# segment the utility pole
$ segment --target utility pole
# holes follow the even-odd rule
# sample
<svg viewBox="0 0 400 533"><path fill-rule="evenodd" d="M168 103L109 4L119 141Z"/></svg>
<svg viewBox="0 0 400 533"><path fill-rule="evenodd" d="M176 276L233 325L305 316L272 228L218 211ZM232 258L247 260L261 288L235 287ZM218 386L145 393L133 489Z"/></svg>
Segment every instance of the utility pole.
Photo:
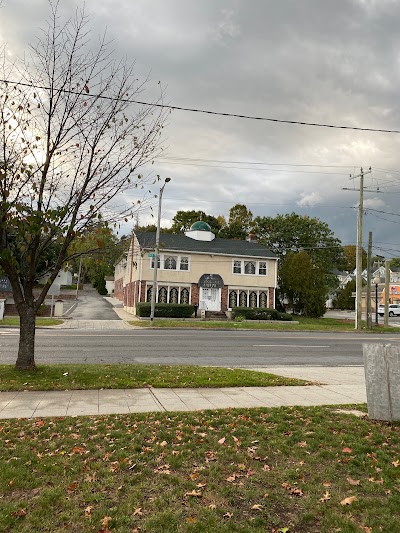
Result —
<svg viewBox="0 0 400 533"><path fill-rule="evenodd" d="M390 286L389 288L390 280L390 260L385 260L385 301L384 322L384 326L387 327L389 326L389 299L390 293L389 295Z"/></svg>
<svg viewBox="0 0 400 533"><path fill-rule="evenodd" d="M371 173L371 167L368 171L364 171L362 167L359 174L355 176L350 175L351 180L358 178L360 178L359 201L357 223L357 239L356 272L356 313L355 328L357 331L361 331L362 312L362 234L363 212L364 179L364 176ZM345 188L345 190L355 190L351 189Z"/></svg>
<svg viewBox="0 0 400 533"><path fill-rule="evenodd" d="M372 329L372 323L371 302L371 276L372 242L372 232L369 232L368 244L367 261L367 329Z"/></svg>

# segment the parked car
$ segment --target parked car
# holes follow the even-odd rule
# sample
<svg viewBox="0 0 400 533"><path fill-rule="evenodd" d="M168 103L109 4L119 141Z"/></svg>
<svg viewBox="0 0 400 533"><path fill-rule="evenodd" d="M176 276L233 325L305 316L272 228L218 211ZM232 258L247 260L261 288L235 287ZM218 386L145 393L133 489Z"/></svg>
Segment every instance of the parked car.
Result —
<svg viewBox="0 0 400 533"><path fill-rule="evenodd" d="M400 316L400 304L389 304L389 317L398 316ZM385 306L383 305L379 305L378 309L378 313L380 316L384 316L385 308Z"/></svg>

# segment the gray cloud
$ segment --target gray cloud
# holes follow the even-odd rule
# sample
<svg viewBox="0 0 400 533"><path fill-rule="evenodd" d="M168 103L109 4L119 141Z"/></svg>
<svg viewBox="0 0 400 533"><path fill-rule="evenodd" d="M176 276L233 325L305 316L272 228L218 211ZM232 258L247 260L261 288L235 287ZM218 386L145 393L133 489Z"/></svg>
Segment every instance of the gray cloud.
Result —
<svg viewBox="0 0 400 533"><path fill-rule="evenodd" d="M393 0L305 0L301 2L294 0L253 0L250 4L242 0L201 1L173 0L86 0L86 10L92 18L93 39L106 28L117 54L135 60L138 74L145 77L150 71L149 97L156 95L158 79L166 87L167 101L174 105L285 119L400 130L398 91L400 76L400 3ZM343 187L353 187L348 175L371 165L374 171L365 180L369 189L381 188L379 194L366 193L366 206L397 215L400 190L400 135L328 129L245 120L173 111L165 135L166 156L231 162L226 164L214 162L161 159L152 166L157 174L172 177L164 196L163 222L170 220L178 209L200 208L214 215L228 215L229 208L237 202L244 203L258 216L295 211L321 217L345 243L354 243L356 238L356 211L353 207L358 200L358 191L343 191ZM0 38L9 42L13 54L20 54L43 23L48 10L46 0L4 0ZM400 217L368 211L365 221L365 242L371 229L377 248L397 250L400 257L399 228ZM62 11L71 14L81 3L77 0L62 0ZM232 163L237 161L272 163L276 166ZM322 167L296 167L287 165L326 165ZM140 219L146 221L145 212Z"/></svg>

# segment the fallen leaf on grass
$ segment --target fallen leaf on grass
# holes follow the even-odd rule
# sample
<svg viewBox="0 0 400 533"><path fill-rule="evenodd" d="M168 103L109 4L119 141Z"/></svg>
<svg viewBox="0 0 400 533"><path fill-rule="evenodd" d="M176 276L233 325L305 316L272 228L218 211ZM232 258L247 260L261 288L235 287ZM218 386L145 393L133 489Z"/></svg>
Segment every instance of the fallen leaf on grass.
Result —
<svg viewBox="0 0 400 533"><path fill-rule="evenodd" d="M202 496L202 492L199 490L197 490L193 489L192 491L188 492L185 493L185 496L194 497L200 497Z"/></svg>
<svg viewBox="0 0 400 533"><path fill-rule="evenodd" d="M307 447L307 442L305 441L301 441L303 442L299 442L298 445L298 446L303 447L301 448Z"/></svg>
<svg viewBox="0 0 400 533"><path fill-rule="evenodd" d="M101 519L101 523L102 527L107 529L112 519L113 518L109 516L105 516Z"/></svg>
<svg viewBox="0 0 400 533"><path fill-rule="evenodd" d="M223 515L224 518L231 519L233 517L233 513L227 512Z"/></svg>
<svg viewBox="0 0 400 533"><path fill-rule="evenodd" d="M331 483L329 482L325 482L324 481L323 486L327 488L331 487Z"/></svg>
<svg viewBox="0 0 400 533"><path fill-rule="evenodd" d="M391 463L394 467L398 468L396 467L400 466L400 461L396 460L394 461L392 461Z"/></svg>
<svg viewBox="0 0 400 533"><path fill-rule="evenodd" d="M198 520L194 517L191 516L187 518L186 522L190 524L196 523L197 521Z"/></svg>
<svg viewBox="0 0 400 533"><path fill-rule="evenodd" d="M12 516L16 518L20 518L26 516L26 510L23 508L21 508L16 511L11 513Z"/></svg>
<svg viewBox="0 0 400 533"><path fill-rule="evenodd" d="M343 453L352 453L352 449L348 447L344 447L342 450Z"/></svg>
<svg viewBox="0 0 400 533"><path fill-rule="evenodd" d="M93 506L89 506L91 505L88 506L84 509L85 517L90 517L91 515L92 509L93 511Z"/></svg>
<svg viewBox="0 0 400 533"><path fill-rule="evenodd" d="M161 447L165 447L169 444L165 441L162 441L160 444Z"/></svg>
<svg viewBox="0 0 400 533"><path fill-rule="evenodd" d="M322 503L326 503L325 502L330 500L331 498L329 491L326 491L323 497L318 500Z"/></svg>
<svg viewBox="0 0 400 533"><path fill-rule="evenodd" d="M263 508L261 504L256 504L252 506L251 509L253 510L257 510L261 511Z"/></svg>
<svg viewBox="0 0 400 533"><path fill-rule="evenodd" d="M220 439L219 438L218 443L222 445L223 444L225 443L226 437L224 437Z"/></svg>
<svg viewBox="0 0 400 533"><path fill-rule="evenodd" d="M344 506L346 505L350 505L355 501L357 501L357 497L355 496L351 496L344 499L339 503Z"/></svg>
<svg viewBox="0 0 400 533"><path fill-rule="evenodd" d="M380 480L375 480L375 478L374 477L370 477L369 479L368 477L368 481L374 483L381 484L385 483L384 482L383 478L379 479Z"/></svg>
<svg viewBox="0 0 400 533"><path fill-rule="evenodd" d="M212 503L208 506L210 508L208 509L215 510L216 508L216 504Z"/></svg>
<svg viewBox="0 0 400 533"><path fill-rule="evenodd" d="M78 483L76 482L71 483L67 488L67 491L71 492L75 491L78 486Z"/></svg>
<svg viewBox="0 0 400 533"><path fill-rule="evenodd" d="M355 486L359 486L360 484L360 480L356 480L351 478L352 477L348 477L347 480L349 484Z"/></svg>

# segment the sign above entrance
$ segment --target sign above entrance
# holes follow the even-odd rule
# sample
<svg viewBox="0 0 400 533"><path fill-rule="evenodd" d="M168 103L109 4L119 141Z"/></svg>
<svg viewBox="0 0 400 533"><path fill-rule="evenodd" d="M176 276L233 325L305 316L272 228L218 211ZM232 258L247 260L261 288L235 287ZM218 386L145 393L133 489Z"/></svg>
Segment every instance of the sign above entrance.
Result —
<svg viewBox="0 0 400 533"><path fill-rule="evenodd" d="M223 288L224 284L222 277L218 274L203 274L200 278L198 283L199 287L204 288Z"/></svg>

